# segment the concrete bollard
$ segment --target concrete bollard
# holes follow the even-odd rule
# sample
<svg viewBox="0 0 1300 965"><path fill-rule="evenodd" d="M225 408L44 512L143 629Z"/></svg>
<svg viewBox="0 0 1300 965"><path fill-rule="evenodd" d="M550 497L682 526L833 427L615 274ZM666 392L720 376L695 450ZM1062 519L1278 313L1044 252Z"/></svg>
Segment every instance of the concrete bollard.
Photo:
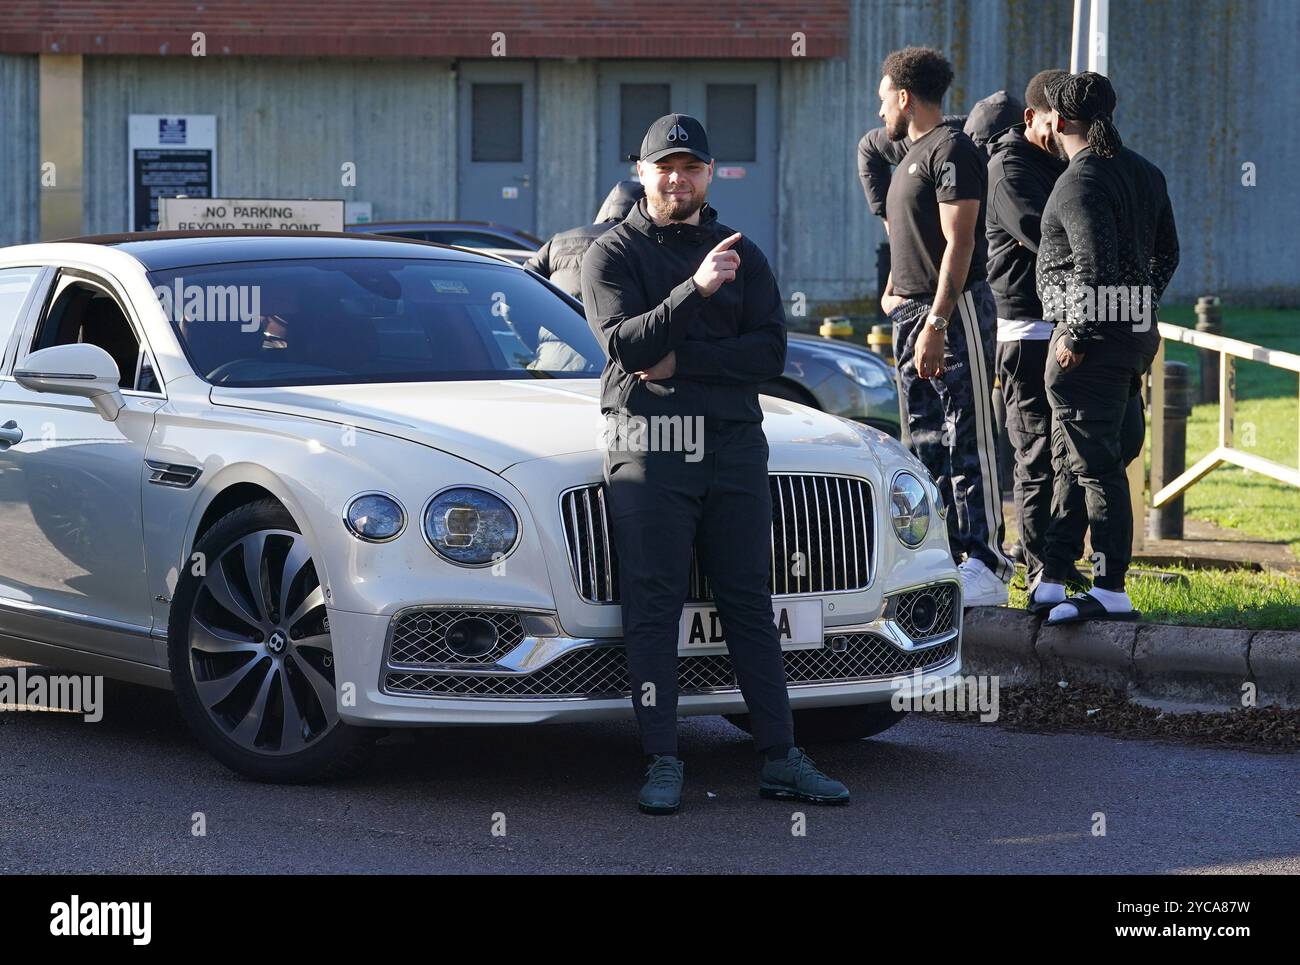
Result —
<svg viewBox="0 0 1300 965"><path fill-rule="evenodd" d="M1184 362L1166 361L1164 367L1163 461L1158 480L1162 487L1175 479L1186 469L1186 428L1191 409L1190 369ZM1152 538L1180 540L1184 538L1184 512L1183 497L1179 496L1162 507L1149 509L1149 531ZM1153 480L1153 490L1157 487Z"/></svg>
<svg viewBox="0 0 1300 965"><path fill-rule="evenodd" d="M1200 387L1199 402L1204 403L1217 403L1219 399L1219 376L1220 354L1211 350L1198 349L1200 365ZM1216 296L1200 296L1195 307L1196 320L1195 331L1217 335L1222 334L1222 316L1221 299Z"/></svg>

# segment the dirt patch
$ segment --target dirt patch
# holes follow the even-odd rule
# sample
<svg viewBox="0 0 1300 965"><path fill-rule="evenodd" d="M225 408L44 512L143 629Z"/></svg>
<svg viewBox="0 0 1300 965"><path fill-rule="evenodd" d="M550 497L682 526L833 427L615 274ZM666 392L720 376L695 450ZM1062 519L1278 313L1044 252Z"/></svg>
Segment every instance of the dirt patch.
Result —
<svg viewBox="0 0 1300 965"><path fill-rule="evenodd" d="M1094 686L1056 684L1033 688L1002 688L999 693L997 724L1009 729L1039 732L1081 732L1141 739L1169 740L1217 747L1230 746L1259 751L1288 752L1300 751L1300 709L1286 709L1277 705L1220 712L1173 713L1133 702L1123 691ZM979 722L979 711L969 710L926 715L958 722Z"/></svg>

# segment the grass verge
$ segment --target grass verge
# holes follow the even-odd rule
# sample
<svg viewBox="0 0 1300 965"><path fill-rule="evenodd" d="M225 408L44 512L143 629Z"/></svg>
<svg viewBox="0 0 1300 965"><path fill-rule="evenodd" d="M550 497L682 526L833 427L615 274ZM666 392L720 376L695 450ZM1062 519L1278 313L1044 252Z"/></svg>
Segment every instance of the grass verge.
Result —
<svg viewBox="0 0 1300 965"><path fill-rule="evenodd" d="M1146 622L1177 625L1290 630L1300 629L1300 580L1279 573L1244 570L1217 570L1162 567L1158 574L1147 571L1130 571L1127 586L1130 597ZM1021 569L1010 588L1010 606L1024 609L1028 600ZM1087 564L1080 566L1087 573Z"/></svg>

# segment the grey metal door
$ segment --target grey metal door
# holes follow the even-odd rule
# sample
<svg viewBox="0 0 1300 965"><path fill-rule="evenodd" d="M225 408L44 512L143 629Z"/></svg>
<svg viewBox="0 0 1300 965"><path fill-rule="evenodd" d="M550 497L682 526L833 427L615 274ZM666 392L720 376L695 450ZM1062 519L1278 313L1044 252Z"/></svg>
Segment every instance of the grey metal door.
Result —
<svg viewBox="0 0 1300 965"><path fill-rule="evenodd" d="M472 63L461 63L459 70L459 112L458 217L464 220L492 221L530 232L535 230L536 205L535 198L536 130L535 67L530 63Z"/></svg>
<svg viewBox="0 0 1300 965"><path fill-rule="evenodd" d="M715 172L708 199L717 210L721 221L745 233L762 249L775 270L779 263L777 247L777 73L775 64L743 62L734 64L665 62L629 63L602 63L600 77L599 194L603 195L616 180L634 175L635 167L625 156L637 153L645 130L654 119L672 111L692 114L704 122L715 159Z"/></svg>

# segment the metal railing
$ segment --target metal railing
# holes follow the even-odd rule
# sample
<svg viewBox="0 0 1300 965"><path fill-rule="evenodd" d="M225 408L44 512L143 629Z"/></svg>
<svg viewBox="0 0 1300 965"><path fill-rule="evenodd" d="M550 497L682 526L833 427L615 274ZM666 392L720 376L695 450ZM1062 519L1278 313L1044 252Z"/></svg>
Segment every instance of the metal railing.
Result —
<svg viewBox="0 0 1300 965"><path fill-rule="evenodd" d="M1242 359L1261 363L1300 374L1300 355L1270 349L1234 339L1163 322L1158 324L1161 341L1151 369L1150 394L1150 441L1151 449L1150 506L1157 509L1167 505L1218 466L1230 464L1256 472L1290 485L1300 487L1300 467L1291 467L1236 448L1234 419L1236 396L1235 360ZM1165 347L1167 341L1181 342L1219 355L1219 393L1218 446L1172 480L1163 479L1165 435L1164 429L1165 407ZM1300 413L1300 388L1296 410ZM1140 526L1134 526L1136 540Z"/></svg>

